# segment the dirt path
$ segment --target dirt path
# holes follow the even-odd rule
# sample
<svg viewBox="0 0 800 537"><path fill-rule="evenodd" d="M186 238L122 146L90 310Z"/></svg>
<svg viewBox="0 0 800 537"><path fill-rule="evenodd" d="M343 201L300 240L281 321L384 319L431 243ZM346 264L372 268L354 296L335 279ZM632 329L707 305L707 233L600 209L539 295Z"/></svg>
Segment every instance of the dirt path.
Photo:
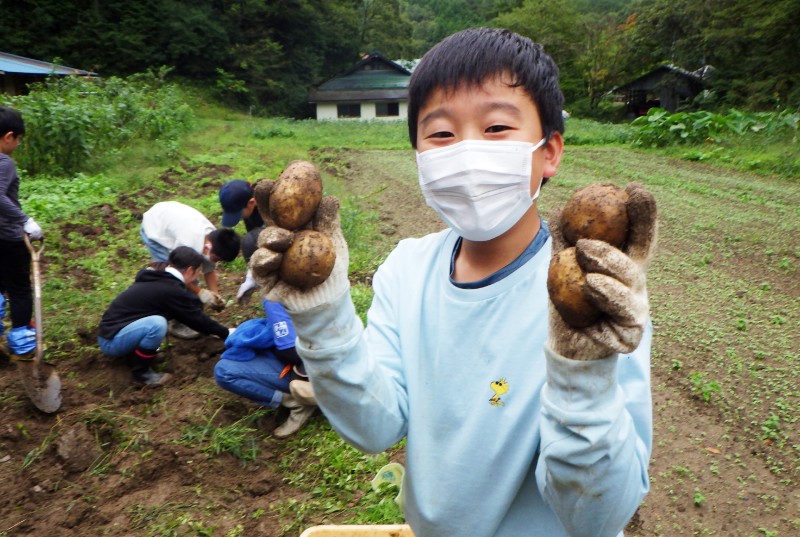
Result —
<svg viewBox="0 0 800 537"><path fill-rule="evenodd" d="M64 408L57 416L45 416L31 407L11 366L0 368L0 536L130 535L280 535L290 515L269 509L271 504L300 505L307 495L284 482L279 464L288 447L268 434L285 416L267 411L247 425L263 432L259 458L245 467L229 455L211 456L183 440L188 431L218 410L217 418L229 424L253 412L256 407L219 391L212 379L213 364L223 349L220 341L204 339L197 342L172 341L168 366L176 374L176 383L158 392L130 387L126 370L111 363L99 354L90 320L76 319L76 336L70 344L75 360L58 368L64 382ZM782 537L800 533L800 502L797 489L769 471L761 445L755 447L713 407L703 404L662 367L653 367L655 444L651 468L652 491L626 531L627 536L728 535L732 536L769 535ZM350 152L338 168L348 191L363 198L366 208L380 214L382 235L388 249L401 238L421 235L443 226L419 194L411 151ZM214 190L235 170L210 168L192 171L194 177L204 176L206 193ZM572 187L547 186L542 196L553 204L564 200ZM143 191L120 201L144 210L153 200ZM230 273L222 278L223 294L234 294L242 275ZM161 179L178 190L192 184L192 176L177 180L167 171ZM219 318L234 323L257 311L231 309ZM107 206L93 209L98 219L114 219ZM562 175L580 167L578 161L565 163ZM662 355L669 355L669 346L678 342L660 341ZM313 425L324 429L324 417L317 415ZM691 166L680 162L660 163L672 167ZM218 180L207 181L210 172L218 173ZM590 157L613 161L614 155ZM53 266L48 277L56 277L58 269ZM109 239L98 232L97 241ZM82 253L70 252L73 259Z"/></svg>

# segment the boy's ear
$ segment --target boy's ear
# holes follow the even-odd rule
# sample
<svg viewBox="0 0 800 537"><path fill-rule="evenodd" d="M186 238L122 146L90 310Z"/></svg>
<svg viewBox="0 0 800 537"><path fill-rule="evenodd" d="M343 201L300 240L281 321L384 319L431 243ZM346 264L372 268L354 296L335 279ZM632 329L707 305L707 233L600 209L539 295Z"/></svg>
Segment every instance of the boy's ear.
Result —
<svg viewBox="0 0 800 537"><path fill-rule="evenodd" d="M543 177L553 177L556 173L562 157L564 145L563 138L560 132L553 132L543 148L545 157L543 171Z"/></svg>

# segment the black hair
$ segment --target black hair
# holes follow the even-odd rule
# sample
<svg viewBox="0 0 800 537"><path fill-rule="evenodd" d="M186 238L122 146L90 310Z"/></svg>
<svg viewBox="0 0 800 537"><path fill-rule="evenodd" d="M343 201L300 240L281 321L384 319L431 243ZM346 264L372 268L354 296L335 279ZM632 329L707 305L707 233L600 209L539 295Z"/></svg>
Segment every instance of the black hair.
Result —
<svg viewBox="0 0 800 537"><path fill-rule="evenodd" d="M413 147L417 148L417 125L419 112L428 97L435 89L453 90L462 84L479 85L498 75L507 74L512 77L511 87L522 87L536 105L541 120L544 137L549 138L555 132L563 133L564 127L562 112L564 99L558 83L558 67L541 45L506 29L479 27L461 31L442 40L427 52L414 70L409 84L408 119L409 138Z"/></svg>
<svg viewBox="0 0 800 537"><path fill-rule="evenodd" d="M229 228L221 228L213 231L208 235L209 240L211 243L211 252L220 259L227 262L233 261L237 256L240 250L240 238L236 232Z"/></svg>
<svg viewBox="0 0 800 537"><path fill-rule="evenodd" d="M188 268L192 268L196 269L202 265L204 261L203 255L188 246L179 246L170 252L168 259L169 264L180 271L186 270Z"/></svg>
<svg viewBox="0 0 800 537"><path fill-rule="evenodd" d="M25 126L20 112L12 108L0 106L0 136L4 136L7 132L12 132L16 138L25 133Z"/></svg>

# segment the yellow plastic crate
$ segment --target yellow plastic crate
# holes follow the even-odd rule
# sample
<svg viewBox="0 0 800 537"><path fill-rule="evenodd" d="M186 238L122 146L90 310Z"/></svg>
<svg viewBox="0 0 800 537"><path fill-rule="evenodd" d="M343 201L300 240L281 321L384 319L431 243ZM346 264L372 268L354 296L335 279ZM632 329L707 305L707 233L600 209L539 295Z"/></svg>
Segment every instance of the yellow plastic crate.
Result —
<svg viewBox="0 0 800 537"><path fill-rule="evenodd" d="M415 537L410 527L405 524L399 524L397 525L324 525L312 527L305 530L300 537Z"/></svg>

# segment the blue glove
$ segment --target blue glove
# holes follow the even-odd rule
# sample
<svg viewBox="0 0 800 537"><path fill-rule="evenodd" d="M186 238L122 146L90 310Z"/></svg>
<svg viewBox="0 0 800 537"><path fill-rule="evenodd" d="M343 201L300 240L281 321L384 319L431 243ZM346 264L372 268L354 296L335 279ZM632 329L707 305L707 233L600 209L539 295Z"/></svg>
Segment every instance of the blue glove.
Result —
<svg viewBox="0 0 800 537"><path fill-rule="evenodd" d="M0 293L0 336L4 335L5 330L3 322L2 322L6 312L5 307L5 300L4 296Z"/></svg>
<svg viewBox="0 0 800 537"><path fill-rule="evenodd" d="M9 331L7 337L9 350L13 355L21 356L29 353L36 348L36 332L32 327L26 326L13 328Z"/></svg>

